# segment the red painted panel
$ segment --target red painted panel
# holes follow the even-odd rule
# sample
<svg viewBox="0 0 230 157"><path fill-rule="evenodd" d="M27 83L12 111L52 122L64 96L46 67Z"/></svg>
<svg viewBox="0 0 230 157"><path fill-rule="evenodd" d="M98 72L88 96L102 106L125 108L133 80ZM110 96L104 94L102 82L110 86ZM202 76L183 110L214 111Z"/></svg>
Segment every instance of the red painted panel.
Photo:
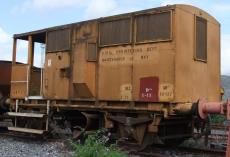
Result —
<svg viewBox="0 0 230 157"><path fill-rule="evenodd" d="M159 78L157 77L145 77L140 79L140 90L139 97L140 101L143 101L156 102L160 99L158 98L159 82Z"/></svg>

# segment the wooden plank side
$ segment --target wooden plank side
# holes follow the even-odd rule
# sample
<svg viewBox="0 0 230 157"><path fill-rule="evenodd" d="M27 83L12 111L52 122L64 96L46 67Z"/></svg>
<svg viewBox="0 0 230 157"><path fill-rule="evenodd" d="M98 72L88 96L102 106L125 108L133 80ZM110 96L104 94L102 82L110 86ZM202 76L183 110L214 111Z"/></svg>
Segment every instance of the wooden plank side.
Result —
<svg viewBox="0 0 230 157"><path fill-rule="evenodd" d="M11 98L20 98L24 99L27 95L28 97L28 77L27 75L29 66L26 64L14 64L12 67L11 84Z"/></svg>
<svg viewBox="0 0 230 157"><path fill-rule="evenodd" d="M220 101L220 92L221 78L220 66L221 68L220 62L221 58L220 57L220 29L219 25L215 25L209 22L208 25L208 33L207 42L209 46L207 47L208 55L208 76L206 77L210 78L208 80L208 92L209 100L212 101Z"/></svg>
<svg viewBox="0 0 230 157"><path fill-rule="evenodd" d="M159 77L159 82L158 89L161 84L171 84L173 87L174 65L174 48L173 43L156 43L154 44L142 44L133 46L120 46L107 48L103 48L100 52L100 56L99 65L100 65L99 72L99 98L105 100L128 100L143 101L139 99L140 91L140 79L147 77ZM161 95L161 97L159 93L163 91L158 91L159 101L168 101L173 99L173 91L172 89L170 97ZM130 94L132 95L130 98Z"/></svg>
<svg viewBox="0 0 230 157"><path fill-rule="evenodd" d="M43 93L45 98L58 99L68 99L69 79L68 74L68 70L70 62L69 53L67 52L60 52L58 53L48 53L46 56L46 60L44 69L44 73L43 80L44 78L43 89Z"/></svg>
<svg viewBox="0 0 230 157"><path fill-rule="evenodd" d="M173 91L174 81L174 54L175 56L174 42L160 42L160 43L140 45L138 46L141 46L143 50L143 54L134 54L133 71L133 96L135 101L139 101L140 87L140 80L145 77L158 77L159 79L158 95L159 99L160 102L165 101L172 101L174 97ZM171 90L166 91L166 89L161 87L166 85L170 85L171 89Z"/></svg>
<svg viewBox="0 0 230 157"><path fill-rule="evenodd" d="M130 45L126 46L118 46L114 47L102 48L99 54L99 99L104 100L132 100L132 68L133 56L132 54L134 50Z"/></svg>
<svg viewBox="0 0 230 157"><path fill-rule="evenodd" d="M75 44L74 43L72 54L73 52L73 82L72 80L73 88L71 94L72 99L73 98L95 98L96 96L96 75L97 59L94 61L88 61L87 58L88 48L88 44L92 43L97 45L98 25L96 21L91 21L93 22L83 23L75 26L73 40Z"/></svg>

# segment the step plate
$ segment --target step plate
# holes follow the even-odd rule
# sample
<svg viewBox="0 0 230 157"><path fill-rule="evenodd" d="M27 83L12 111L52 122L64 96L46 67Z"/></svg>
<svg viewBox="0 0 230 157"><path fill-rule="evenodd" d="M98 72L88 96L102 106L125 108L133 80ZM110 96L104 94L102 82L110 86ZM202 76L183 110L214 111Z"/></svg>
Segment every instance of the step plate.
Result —
<svg viewBox="0 0 230 157"><path fill-rule="evenodd" d="M13 125L12 121L0 121L0 128L3 128L12 127Z"/></svg>
<svg viewBox="0 0 230 157"><path fill-rule="evenodd" d="M42 134L46 131L44 130L31 129L27 128L13 127L8 127L8 130L13 131L22 132L27 133L38 134Z"/></svg>
<svg viewBox="0 0 230 157"><path fill-rule="evenodd" d="M25 117L38 118L42 118L47 114L33 113L27 113L13 112L7 112L6 114L9 116L21 117Z"/></svg>

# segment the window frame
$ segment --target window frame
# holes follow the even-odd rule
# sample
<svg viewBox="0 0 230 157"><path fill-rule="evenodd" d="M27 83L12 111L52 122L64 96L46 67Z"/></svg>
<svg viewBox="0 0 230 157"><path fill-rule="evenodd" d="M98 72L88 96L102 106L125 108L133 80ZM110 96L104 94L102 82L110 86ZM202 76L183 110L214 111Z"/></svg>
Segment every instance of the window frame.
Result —
<svg viewBox="0 0 230 157"><path fill-rule="evenodd" d="M208 20L203 17L196 15L194 15L194 60L197 61L205 63L209 62L208 61L208 48L207 50L208 46ZM196 33L197 29L197 25L196 27L197 22L197 18L200 18L206 21L206 48L205 46L206 52L206 60L204 60L200 58L197 57L197 31Z"/></svg>
<svg viewBox="0 0 230 157"><path fill-rule="evenodd" d="M137 14L133 17L135 18L134 23L134 33L135 31L134 39L134 43L137 44L150 43L165 42L172 41L173 39L173 20L174 22L173 13L173 9L171 9L169 10L160 11L149 13L145 13ZM137 38L137 18L138 16L142 16L147 15L147 16L152 15L164 13L166 12L169 12L170 14L170 35L169 39L167 39L161 40L163 39L155 40L151 40L139 41L138 43Z"/></svg>
<svg viewBox="0 0 230 157"><path fill-rule="evenodd" d="M133 35L132 31L133 32L132 30L133 20L131 16L125 16L127 17L112 18L114 19L103 20L99 22L98 31L98 39L99 47L103 47L116 46L123 45L127 45L132 43L132 35L133 37L132 33ZM124 43L108 44L101 44L101 30L100 26L101 28L101 23L103 23L115 21L123 20L125 19L129 19L130 21L130 25L129 23L130 30L129 41Z"/></svg>
<svg viewBox="0 0 230 157"><path fill-rule="evenodd" d="M65 28L55 29L47 31L46 34L46 53L53 53L65 51L70 51L71 49L71 28L67 27ZM49 45L48 40L48 35L50 32L61 31L62 30L68 30L69 38L68 48L58 50L52 51L48 50L48 43Z"/></svg>
<svg viewBox="0 0 230 157"><path fill-rule="evenodd" d="M87 62L97 62L98 58L98 50L97 43L95 42L87 42L86 45L87 43L86 47L87 51L86 58ZM95 46L96 56L95 60L93 60L89 59L89 53L88 49L89 51L88 47L89 49L89 44L94 44Z"/></svg>

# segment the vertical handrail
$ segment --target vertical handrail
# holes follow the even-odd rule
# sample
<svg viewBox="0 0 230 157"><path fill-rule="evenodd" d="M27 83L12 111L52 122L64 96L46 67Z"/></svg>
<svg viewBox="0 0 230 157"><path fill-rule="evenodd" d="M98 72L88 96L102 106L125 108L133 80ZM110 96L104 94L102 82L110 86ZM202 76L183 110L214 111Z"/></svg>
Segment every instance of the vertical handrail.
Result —
<svg viewBox="0 0 230 157"><path fill-rule="evenodd" d="M16 110L15 108L16 112L18 112L18 108L19 100L17 98L16 103Z"/></svg>
<svg viewBox="0 0 230 157"><path fill-rule="evenodd" d="M50 100L47 100L47 112L46 125L46 131L48 131L48 128L49 124L48 126L49 121L49 117L50 107Z"/></svg>
<svg viewBox="0 0 230 157"><path fill-rule="evenodd" d="M16 103L15 111L18 112L18 110L19 100L17 98ZM17 127L17 117L15 117L15 127Z"/></svg>
<svg viewBox="0 0 230 157"><path fill-rule="evenodd" d="M44 71L44 67L45 61L44 62L45 58L45 50L44 52L45 48L44 45L41 44L41 79L40 92L40 96L44 97L43 96L43 77L44 73L43 75Z"/></svg>
<svg viewBox="0 0 230 157"><path fill-rule="evenodd" d="M30 70L30 66L28 64L27 69L27 97L29 97L29 78Z"/></svg>
<svg viewBox="0 0 230 157"><path fill-rule="evenodd" d="M29 97L29 87L31 74L30 71L31 73L30 69L32 69L33 65L34 51L34 45L32 35L29 35L28 38L28 59L27 63L28 65L27 78L27 82L28 80L27 85L27 97Z"/></svg>
<svg viewBox="0 0 230 157"><path fill-rule="evenodd" d="M43 87L43 67L41 67L41 77L40 90L40 96L44 97L43 96L43 91L42 93Z"/></svg>
<svg viewBox="0 0 230 157"><path fill-rule="evenodd" d="M17 44L17 40L18 39L14 38L13 43L13 50L12 59L12 63L13 65L16 64L16 58Z"/></svg>

